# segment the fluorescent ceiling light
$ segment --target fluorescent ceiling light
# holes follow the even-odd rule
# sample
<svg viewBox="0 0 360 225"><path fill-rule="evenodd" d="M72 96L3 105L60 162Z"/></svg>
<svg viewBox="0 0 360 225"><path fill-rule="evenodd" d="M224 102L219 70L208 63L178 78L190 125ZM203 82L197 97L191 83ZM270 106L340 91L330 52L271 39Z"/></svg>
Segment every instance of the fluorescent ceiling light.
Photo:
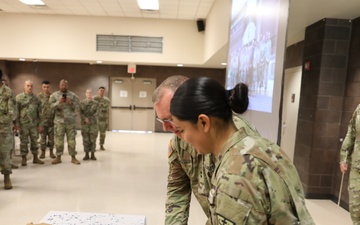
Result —
<svg viewBox="0 0 360 225"><path fill-rule="evenodd" d="M21 2L28 5L45 5L45 3L41 0L20 0L20 2Z"/></svg>
<svg viewBox="0 0 360 225"><path fill-rule="evenodd" d="M159 1L157 0L137 0L138 5L140 9L145 10L159 10Z"/></svg>
<svg viewBox="0 0 360 225"><path fill-rule="evenodd" d="M177 64L178 67L183 67L183 64Z"/></svg>

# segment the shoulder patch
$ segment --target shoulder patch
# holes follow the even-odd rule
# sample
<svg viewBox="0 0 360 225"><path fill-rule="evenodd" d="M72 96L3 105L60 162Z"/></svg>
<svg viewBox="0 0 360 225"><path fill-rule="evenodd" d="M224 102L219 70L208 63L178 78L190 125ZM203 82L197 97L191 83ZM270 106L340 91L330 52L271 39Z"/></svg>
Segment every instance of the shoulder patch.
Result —
<svg viewBox="0 0 360 225"><path fill-rule="evenodd" d="M168 147L168 157L169 159L172 154L173 152L172 144L172 140L170 140Z"/></svg>
<svg viewBox="0 0 360 225"><path fill-rule="evenodd" d="M235 223L219 214L217 214L217 218L218 222L219 225L235 225Z"/></svg>

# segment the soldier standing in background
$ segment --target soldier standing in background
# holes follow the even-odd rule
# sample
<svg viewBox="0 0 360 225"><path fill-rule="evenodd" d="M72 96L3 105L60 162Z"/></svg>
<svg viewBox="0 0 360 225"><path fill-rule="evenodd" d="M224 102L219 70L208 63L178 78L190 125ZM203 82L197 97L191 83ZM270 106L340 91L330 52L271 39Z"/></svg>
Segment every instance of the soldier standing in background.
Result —
<svg viewBox="0 0 360 225"><path fill-rule="evenodd" d="M14 154L15 148L15 136L18 136L18 133L16 129L15 128L15 121L17 117L17 114L14 116L14 120L12 124L13 134L14 134L13 137L13 147L10 152L10 156L11 162L12 160L12 155ZM5 86L9 87L8 81L3 79L2 80L0 76L0 82L1 80L2 84L7 85ZM18 169L19 167L12 162L12 164L11 163L11 168L14 169ZM1 73L2 73L1 69L0 72ZM15 100L15 95L14 98ZM16 100L15 103L16 105ZM17 113L17 109L16 112Z"/></svg>
<svg viewBox="0 0 360 225"><path fill-rule="evenodd" d="M359 158L360 152L360 127L359 129L360 121L360 103L353 113L350 121L348 127L347 133L342 145L340 153L340 169L342 173L346 173L349 168L348 164L352 165L349 176L349 184L348 188L349 194L349 210L351 218L354 224L360 224L360 213L359 215L360 207L360 194L359 196L360 188L360 177L359 173L360 157Z"/></svg>
<svg viewBox="0 0 360 225"><path fill-rule="evenodd" d="M81 127L81 131L83 142L84 149L85 153L85 158L84 156L83 160L96 160L95 153L96 144L96 140L98 132L97 118L98 114L98 102L92 99L92 90L87 88L86 93L86 98L80 101L80 105ZM91 152L91 157L89 157L89 152Z"/></svg>
<svg viewBox="0 0 360 225"><path fill-rule="evenodd" d="M104 146L106 134L106 132L108 128L108 119L109 115L110 99L105 96L104 95L105 91L105 87L99 87L97 96L94 96L94 100L98 101L99 105L98 124L100 136L99 141L100 146L100 150L105 150Z"/></svg>
<svg viewBox="0 0 360 225"><path fill-rule="evenodd" d="M58 164L62 162L61 157L64 151L64 142L65 134L67 139L68 145L68 149L69 153L72 158L71 163L79 165L80 163L75 157L77 153L75 149L76 147L76 116L79 109L79 100L76 94L68 90L68 84L67 80L62 79L60 82L59 87L60 90L52 94L49 101L51 106L55 111L54 126L55 143L56 151L56 159L52 161L52 164Z"/></svg>
<svg viewBox="0 0 360 225"><path fill-rule="evenodd" d="M0 81L0 161L1 172L4 176L4 183L5 189L12 189L12 186L10 176L12 172L11 167L11 162L10 153L13 147L13 140L14 142L13 133L13 122L16 118L17 113L16 106L15 96L12 90ZM1 69L0 72L0 79L1 81L3 73Z"/></svg>
<svg viewBox="0 0 360 225"><path fill-rule="evenodd" d="M49 99L51 94L50 89L50 82L48 81L43 81L42 84L42 92L41 92L37 95L41 103L40 117L43 122L42 121L43 126L43 130L40 134L40 144L41 154L39 158L45 158L46 147L49 147L50 151L50 155L51 159L56 157L53 152L54 144L54 115L55 117L54 111L50 106Z"/></svg>
<svg viewBox="0 0 360 225"><path fill-rule="evenodd" d="M30 80L25 81L24 91L16 96L16 101L18 113L18 117L16 121L16 129L20 131L20 150L22 158L21 165L26 167L27 163L27 159L26 157L29 151L28 148L29 138L30 140L30 149L33 155L33 164L43 164L45 163L38 158L38 136L39 132L42 132L42 124L40 124L40 107L41 103L37 96L33 92L33 82Z"/></svg>

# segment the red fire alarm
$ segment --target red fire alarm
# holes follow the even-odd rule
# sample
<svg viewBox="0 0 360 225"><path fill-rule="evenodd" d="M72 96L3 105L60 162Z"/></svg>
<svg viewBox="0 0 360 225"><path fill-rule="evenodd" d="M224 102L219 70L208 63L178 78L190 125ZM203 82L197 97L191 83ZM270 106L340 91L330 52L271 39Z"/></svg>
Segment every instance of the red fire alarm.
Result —
<svg viewBox="0 0 360 225"><path fill-rule="evenodd" d="M304 69L305 71L309 71L310 69L310 61L308 61L304 63Z"/></svg>

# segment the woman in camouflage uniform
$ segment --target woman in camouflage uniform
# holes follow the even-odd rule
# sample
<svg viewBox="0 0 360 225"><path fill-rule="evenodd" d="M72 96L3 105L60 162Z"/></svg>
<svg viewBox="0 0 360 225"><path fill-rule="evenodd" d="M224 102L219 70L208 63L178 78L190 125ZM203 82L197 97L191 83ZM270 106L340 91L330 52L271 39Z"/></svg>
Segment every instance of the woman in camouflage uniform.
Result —
<svg viewBox="0 0 360 225"><path fill-rule="evenodd" d="M178 129L182 139L190 144L201 154L211 153L215 159L215 168L211 180L211 187L208 198L211 215L211 223L224 225L241 224L251 224L255 225L270 224L284 225L297 224L315 224L305 206L304 196L300 180L295 167L281 149L276 145L268 140L257 135L251 135L244 128L237 129L232 119L232 111L239 113L246 112L248 105L248 87L244 84L238 84L234 89L227 91L215 80L203 77L191 78L177 89L171 101L170 111L173 116L173 121Z"/></svg>
<svg viewBox="0 0 360 225"><path fill-rule="evenodd" d="M96 160L95 153L96 142L98 130L97 118L98 114L98 102L92 99L92 90L87 88L86 93L86 98L80 101L80 106L81 128L81 132L83 140L83 144L84 148L85 156L82 160ZM89 153L91 153L91 155L89 158Z"/></svg>

